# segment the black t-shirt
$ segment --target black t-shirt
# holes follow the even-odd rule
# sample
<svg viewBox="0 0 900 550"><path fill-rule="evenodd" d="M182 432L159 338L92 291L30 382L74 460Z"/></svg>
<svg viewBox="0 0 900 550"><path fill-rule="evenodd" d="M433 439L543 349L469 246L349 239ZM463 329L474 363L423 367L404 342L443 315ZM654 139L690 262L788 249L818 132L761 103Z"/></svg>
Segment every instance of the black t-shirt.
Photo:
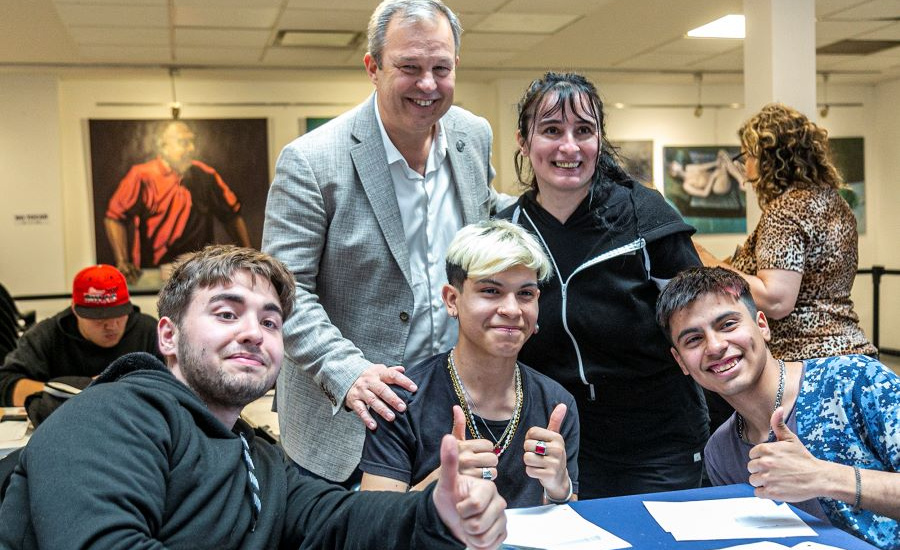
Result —
<svg viewBox="0 0 900 550"><path fill-rule="evenodd" d="M459 405L447 366L448 353L442 353L420 363L405 373L419 388L414 394L397 389L399 396L407 402L407 411L398 414L393 422L389 422L376 415L378 430L367 432L360 468L364 472L397 480L414 486L439 467L441 439L452 431L452 405ZM574 493L578 491L578 473L579 419L574 398L556 382L520 363L524 396L521 417L515 435L506 450L499 458L497 488L511 508L542 505L543 489L539 481L526 476L523 458L525 435L531 426L545 427L556 404L563 403L569 407L560 432L566 443L568 473L572 480ZM507 423L487 421L491 429L498 437ZM480 429L484 433L482 419L475 417Z"/></svg>

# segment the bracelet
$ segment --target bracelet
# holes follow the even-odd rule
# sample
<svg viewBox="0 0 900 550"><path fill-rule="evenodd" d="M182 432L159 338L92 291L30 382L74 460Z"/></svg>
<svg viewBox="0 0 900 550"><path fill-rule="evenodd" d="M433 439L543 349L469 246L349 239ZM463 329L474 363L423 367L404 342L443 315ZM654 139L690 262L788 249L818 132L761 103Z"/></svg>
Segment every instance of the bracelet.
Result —
<svg viewBox="0 0 900 550"><path fill-rule="evenodd" d="M855 514L860 512L860 508L862 492L861 477L860 468L857 466L853 466L855 478L855 501L853 506L852 511Z"/></svg>
<svg viewBox="0 0 900 550"><path fill-rule="evenodd" d="M568 493L564 499L555 499L550 497L544 487L544 498L550 503L555 505L559 505L568 503L571 499L573 495L573 491L574 487L571 480L571 478L567 473L567 477L569 482L570 488Z"/></svg>

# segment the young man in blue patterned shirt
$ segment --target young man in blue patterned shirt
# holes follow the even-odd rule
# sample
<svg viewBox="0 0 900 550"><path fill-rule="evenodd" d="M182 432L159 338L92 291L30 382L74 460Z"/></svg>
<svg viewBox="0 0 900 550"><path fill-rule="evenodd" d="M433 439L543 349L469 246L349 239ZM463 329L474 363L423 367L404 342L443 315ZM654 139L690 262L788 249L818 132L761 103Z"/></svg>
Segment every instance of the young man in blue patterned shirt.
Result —
<svg viewBox="0 0 900 550"><path fill-rule="evenodd" d="M900 378L876 360L861 354L786 362L774 358L766 346L771 336L766 315L755 307L747 283L733 271L721 268L692 268L673 278L657 300L657 321L672 343L672 352L683 372L705 388L720 394L736 411L711 437L704 453L709 478L715 485L750 482L757 496L790 502L879 547L900 550L900 402Z"/></svg>

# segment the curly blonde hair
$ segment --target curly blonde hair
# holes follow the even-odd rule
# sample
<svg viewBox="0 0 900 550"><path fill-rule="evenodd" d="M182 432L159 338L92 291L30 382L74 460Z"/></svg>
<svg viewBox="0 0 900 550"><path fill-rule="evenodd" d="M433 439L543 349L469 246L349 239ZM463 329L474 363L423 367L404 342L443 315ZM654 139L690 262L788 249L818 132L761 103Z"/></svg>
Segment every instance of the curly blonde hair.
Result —
<svg viewBox="0 0 900 550"><path fill-rule="evenodd" d="M820 187L839 189L843 186L842 178L831 160L827 130L818 126L797 110L780 103L771 103L743 124L738 132L744 152L758 160L757 178L747 180L754 186L761 208L791 188L810 189Z"/></svg>

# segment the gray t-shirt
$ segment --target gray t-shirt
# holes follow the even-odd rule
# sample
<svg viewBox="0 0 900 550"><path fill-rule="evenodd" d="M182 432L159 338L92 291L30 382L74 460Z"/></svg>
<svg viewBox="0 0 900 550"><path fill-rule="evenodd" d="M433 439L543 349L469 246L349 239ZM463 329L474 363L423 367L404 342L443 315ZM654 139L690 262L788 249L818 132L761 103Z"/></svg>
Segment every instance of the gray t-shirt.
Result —
<svg viewBox="0 0 900 550"><path fill-rule="evenodd" d="M447 365L447 353L441 353L408 370L406 374L419 388L414 394L395 389L408 406L407 411L398 414L392 423L375 414L378 425L377 430L367 432L360 468L364 472L397 480L414 487L440 465L440 448L442 437L452 431L452 407L459 404L452 383ZM527 476L523 460L525 435L531 426L546 427L551 413L557 404L564 403L568 409L560 431L566 443L567 467L576 495L578 491L578 462L579 432L578 411L573 397L556 382L526 366L520 364L523 388L523 408L520 421L512 441L499 458L496 487L511 508L542 505L543 489L540 482ZM491 431L498 436L506 426L506 422L486 421ZM481 419L476 417L482 436L489 438Z"/></svg>
<svg viewBox="0 0 900 550"><path fill-rule="evenodd" d="M748 483L750 475L747 466L749 460L749 452L755 445L743 441L738 437L736 413L730 416L715 432L710 438L704 450L704 459L708 477L713 485L724 485L744 483ZM791 504L818 518L829 521L817 498ZM787 414L785 421L787 426L793 433L797 433L795 410L795 405ZM800 380L801 385L806 368L804 364Z"/></svg>

